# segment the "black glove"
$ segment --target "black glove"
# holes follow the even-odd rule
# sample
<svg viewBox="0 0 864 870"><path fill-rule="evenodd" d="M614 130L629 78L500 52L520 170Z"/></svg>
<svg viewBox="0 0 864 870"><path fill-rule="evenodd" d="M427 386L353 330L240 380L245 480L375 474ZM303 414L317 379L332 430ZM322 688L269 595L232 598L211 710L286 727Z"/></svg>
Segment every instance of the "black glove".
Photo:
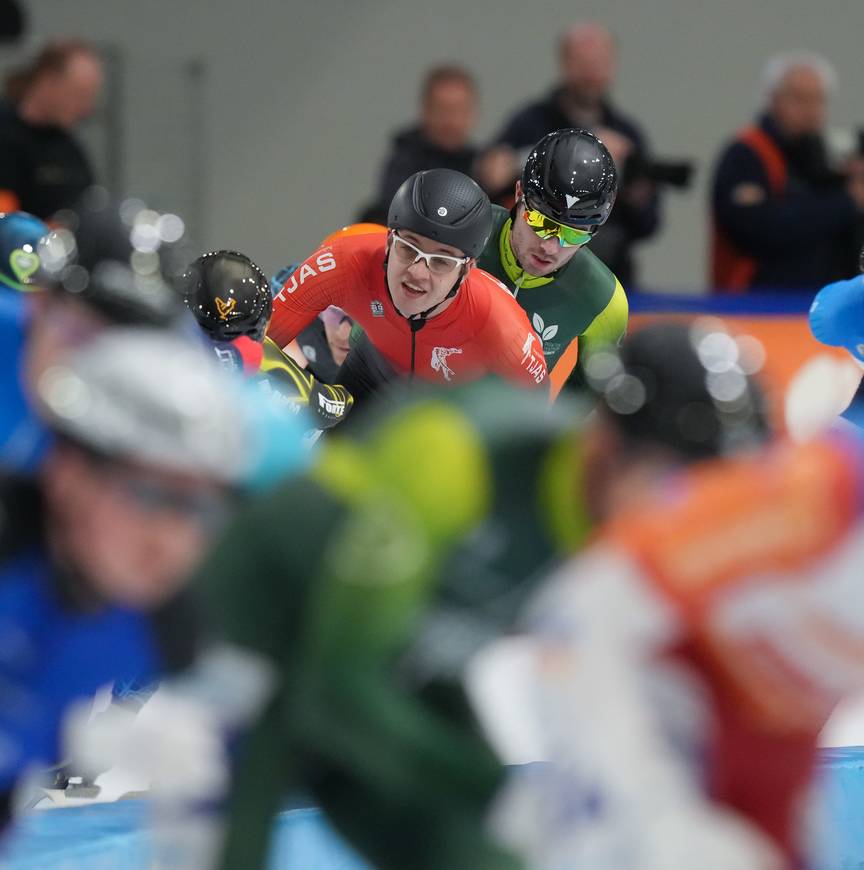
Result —
<svg viewBox="0 0 864 870"><path fill-rule="evenodd" d="M299 407L306 407L317 429L329 429L341 422L349 412L353 404L353 397L344 386L325 384L319 381L308 371L270 342L265 342L264 358L261 368L271 389L283 399Z"/></svg>
<svg viewBox="0 0 864 870"><path fill-rule="evenodd" d="M340 423L347 415L353 405L353 397L344 386L326 384L311 378L312 382L308 400L308 408L319 429L328 429Z"/></svg>

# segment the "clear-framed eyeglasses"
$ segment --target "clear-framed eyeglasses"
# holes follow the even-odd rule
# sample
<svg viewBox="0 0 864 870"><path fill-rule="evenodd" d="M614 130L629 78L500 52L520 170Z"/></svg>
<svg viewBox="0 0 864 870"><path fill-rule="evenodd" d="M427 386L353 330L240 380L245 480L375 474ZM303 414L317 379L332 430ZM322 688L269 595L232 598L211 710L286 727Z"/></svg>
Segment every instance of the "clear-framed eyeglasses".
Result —
<svg viewBox="0 0 864 870"><path fill-rule="evenodd" d="M423 251L393 231L391 235L392 240L391 253L397 261L409 267L420 260L424 261L431 274L438 276L442 276L450 274L458 268L462 267L469 261L470 257L457 257L441 254L430 254Z"/></svg>

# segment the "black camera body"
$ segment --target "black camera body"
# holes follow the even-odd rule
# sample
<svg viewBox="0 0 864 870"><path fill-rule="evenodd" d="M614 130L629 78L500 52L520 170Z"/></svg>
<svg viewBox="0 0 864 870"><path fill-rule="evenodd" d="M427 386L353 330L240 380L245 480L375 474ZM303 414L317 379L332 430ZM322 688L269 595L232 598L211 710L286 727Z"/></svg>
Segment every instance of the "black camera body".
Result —
<svg viewBox="0 0 864 870"><path fill-rule="evenodd" d="M662 185L684 190L690 187L695 169L695 162L686 160L666 160L646 158L641 155L633 155L627 162L624 173L626 182L644 179L658 185Z"/></svg>

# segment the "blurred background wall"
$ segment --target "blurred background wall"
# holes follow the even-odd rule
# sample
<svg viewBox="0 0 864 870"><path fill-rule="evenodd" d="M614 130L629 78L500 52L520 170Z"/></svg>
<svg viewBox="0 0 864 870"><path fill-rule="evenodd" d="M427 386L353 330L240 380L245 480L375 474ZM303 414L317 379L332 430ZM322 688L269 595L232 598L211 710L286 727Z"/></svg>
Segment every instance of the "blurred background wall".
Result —
<svg viewBox="0 0 864 870"><path fill-rule="evenodd" d="M720 5L671 0L638 3L610 0L601 5L560 0L438 0L428 3L387 0L252 1L242 4L218 0L36 0L27 4L30 30L20 47L0 49L0 72L48 37L64 35L91 38L107 51L112 72L107 111L90 123L86 136L103 179L187 217L203 248L227 246L243 250L269 270L305 255L330 230L349 221L368 198L390 133L415 117L419 81L427 67L448 60L465 64L477 74L481 92L480 141L492 135L515 106L547 90L556 78L556 37L563 26L589 18L607 24L618 37L621 55L616 104L645 124L657 156L696 159L699 169L692 190L666 196L666 228L640 251L645 288L695 292L705 287L706 186L719 145L752 116L757 104L756 84L765 57L780 50L809 49L830 57L841 78L832 111L832 125L853 129L864 125L862 47L864 2L847 0L816 4L806 0L728 0Z"/></svg>

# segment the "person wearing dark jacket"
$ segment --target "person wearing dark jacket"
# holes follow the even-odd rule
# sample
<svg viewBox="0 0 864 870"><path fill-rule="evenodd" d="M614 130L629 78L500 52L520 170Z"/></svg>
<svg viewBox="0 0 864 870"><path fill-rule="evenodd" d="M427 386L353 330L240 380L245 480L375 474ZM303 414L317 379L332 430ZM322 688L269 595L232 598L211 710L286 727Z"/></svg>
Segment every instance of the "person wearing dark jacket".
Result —
<svg viewBox="0 0 864 870"><path fill-rule="evenodd" d="M363 210L358 220L385 224L389 205L402 182L418 171L439 168L451 169L473 177L477 150L470 142L470 136L475 122L477 94L475 81L469 71L457 66L441 66L433 69L426 75L421 92L421 115L419 123L395 134L381 171L374 202Z"/></svg>
<svg viewBox="0 0 864 870"><path fill-rule="evenodd" d="M93 172L88 157L73 134L76 127L92 112L103 82L102 63L94 49L81 41L68 40L49 43L30 64L12 73L6 80L3 99L0 103L0 211L26 211L42 219L47 219L60 209L71 207L93 183Z"/></svg>
<svg viewBox="0 0 864 870"><path fill-rule="evenodd" d="M514 205L497 195L505 191L510 195L524 159L537 142L550 132L573 127L590 130L602 141L614 158L621 180L615 209L592 247L594 253L629 287L634 281L633 244L656 233L660 224L659 203L656 188L640 170L648 161L649 148L645 134L634 120L618 111L608 98L616 70L616 50L612 35L599 24L586 23L572 27L562 35L560 46L561 83L544 97L520 109L505 123L492 148L484 154L478 168L478 179L493 200L506 207Z"/></svg>
<svg viewBox="0 0 864 870"><path fill-rule="evenodd" d="M764 72L764 89L768 100L766 110L753 125L742 129L720 155L713 180L711 199L713 222L711 284L718 292L743 292L754 290L811 291L856 271L859 233L864 221L864 162L853 158L840 172L829 165L823 136L828 98L835 77L832 69L820 56L788 55L770 59Z"/></svg>

